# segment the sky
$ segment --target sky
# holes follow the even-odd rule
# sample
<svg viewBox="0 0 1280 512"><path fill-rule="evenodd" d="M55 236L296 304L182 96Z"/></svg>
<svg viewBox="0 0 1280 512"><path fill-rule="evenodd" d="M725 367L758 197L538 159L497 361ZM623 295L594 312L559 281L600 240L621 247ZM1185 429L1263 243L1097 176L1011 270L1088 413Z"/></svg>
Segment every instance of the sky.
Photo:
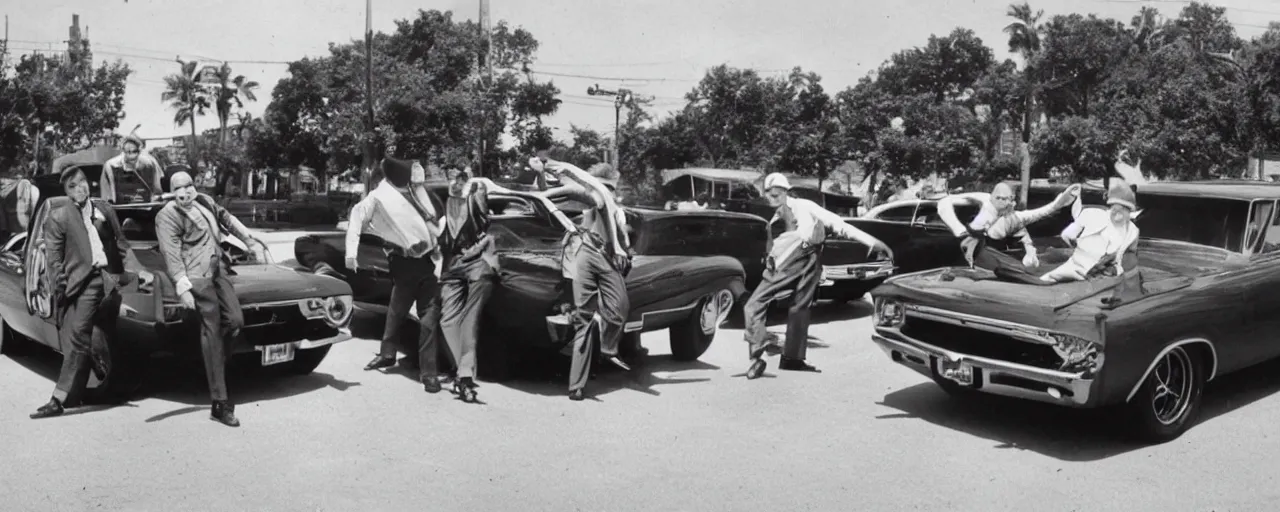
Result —
<svg viewBox="0 0 1280 512"><path fill-rule="evenodd" d="M825 88L832 94L856 83L897 51L926 44L930 34L945 35L958 26L971 29L1002 59L1010 57L1005 33L1007 0L945 0L853 1L791 0L490 0L490 17L529 30L541 44L532 68L538 80L551 80L562 90L560 111L546 120L560 139L568 142L570 125L611 132L615 121L611 98L587 96L587 88L596 84L605 89L629 88L640 96L653 96L651 111L659 118L683 107L682 99L710 67L721 64L756 69L766 75L785 75L795 65L821 74ZM164 76L178 71L177 56L211 62L229 61L234 71L262 84L257 101L246 105L247 112L259 117L268 106L275 83L287 75L287 61L327 54L328 43L364 39L366 2L357 0L0 0L0 13L8 16L7 28L11 51L64 50L73 14L79 14L82 31L87 29L96 60L121 59L134 70L128 82L121 133L141 124L138 134L149 139L189 133L189 127L173 124L173 113L160 99ZM1188 2L1173 0L1036 0L1031 5L1049 16L1080 11L1127 21L1145 4L1173 18ZM391 32L397 20L415 17L418 9L452 11L454 19L478 19L479 0L372 0L373 30ZM1260 36L1270 20L1280 20L1280 0L1210 0L1212 4L1228 8L1227 15L1242 38ZM198 131L217 126L216 116L197 118Z"/></svg>

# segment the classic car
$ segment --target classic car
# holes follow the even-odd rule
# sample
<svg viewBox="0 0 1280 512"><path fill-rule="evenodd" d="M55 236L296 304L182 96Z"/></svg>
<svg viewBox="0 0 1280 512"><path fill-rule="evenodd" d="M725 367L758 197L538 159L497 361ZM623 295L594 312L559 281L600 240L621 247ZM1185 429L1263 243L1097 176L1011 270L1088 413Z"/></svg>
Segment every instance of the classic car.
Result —
<svg viewBox="0 0 1280 512"><path fill-rule="evenodd" d="M111 329L94 329L93 350L99 371L91 379L89 393L105 399L126 397L138 389L146 368L145 360L156 354L194 357L199 354L199 321L180 306L174 287L166 275L154 228L154 217L164 202L113 206L131 249L126 264L126 285L121 288L119 301L110 307L119 309ZM339 280L272 264L259 263L231 243L223 247L238 259L232 279L246 323L241 335L233 345L233 354L260 353L260 364L299 374L309 374L323 361L332 344L350 339L348 327L352 310L351 288ZM58 298L52 296L45 256L44 221L50 209L71 201L59 190L56 174L36 177L44 199L37 207L30 229L7 243L0 255L0 340L6 352L21 347L21 342L34 342L62 352L51 311Z"/></svg>
<svg viewBox="0 0 1280 512"><path fill-rule="evenodd" d="M942 197L901 200L877 206L869 210L863 216L844 220L885 242L894 252L894 264L899 274L965 264L958 241L937 213L937 204ZM1039 253L1067 247L1058 235L1072 221L1069 207L1065 208L1054 215L1028 227L1028 232L1035 240ZM1033 184L1027 196L1030 209L1052 202L1069 184ZM979 212L979 200L986 194L976 193L955 194L960 199L955 209L958 218L966 222ZM1105 204L1104 192L1100 187L1084 187L1084 204L1094 206ZM1010 253L1021 259L1022 248L1018 248Z"/></svg>
<svg viewBox="0 0 1280 512"><path fill-rule="evenodd" d="M1280 333L1280 293L1280 217L1276 214L1280 185L1237 181L1150 183L1138 189L1140 239L1137 266L1121 276L1045 286L1027 285L964 275L964 271L937 269L895 276L873 292L875 331L873 338L892 360L931 378L951 394L991 393L1084 408L1115 406L1126 413L1124 424L1146 439L1159 442L1176 438L1194 424L1205 381L1280 356L1280 345L1273 341ZM1067 249L1055 249L1041 261L1057 265L1070 255Z"/></svg>
<svg viewBox="0 0 1280 512"><path fill-rule="evenodd" d="M485 309L477 355L483 378L499 381L507 376L508 362L530 348L565 352L570 338L561 307L571 299L561 273L562 240L574 224L540 193L490 189L489 206L492 212L490 234L495 239L500 261L499 283ZM637 253L626 281L632 309L624 330L635 337L641 332L669 329L672 356L679 360L695 360L703 354L745 290L746 277L741 262L728 256L688 256L663 254L688 250L694 244L663 245L669 235L652 229L683 217L682 212L640 212L631 218L633 245ZM358 259L361 266L354 272L345 267L344 232L300 236L295 242L295 256L301 269L337 277L350 283L357 308L384 313L392 286L383 241L373 234L361 235ZM437 200L444 192L443 184L430 187ZM765 224L757 218L748 217L761 232ZM647 251L662 250L658 255Z"/></svg>

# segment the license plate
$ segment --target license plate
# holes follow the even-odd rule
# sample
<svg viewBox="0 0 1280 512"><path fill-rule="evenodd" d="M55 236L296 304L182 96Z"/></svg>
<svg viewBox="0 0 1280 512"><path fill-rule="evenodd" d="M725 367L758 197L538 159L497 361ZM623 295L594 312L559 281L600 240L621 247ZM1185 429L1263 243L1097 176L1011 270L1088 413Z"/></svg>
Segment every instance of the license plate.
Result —
<svg viewBox="0 0 1280 512"><path fill-rule="evenodd" d="M974 382L974 370L971 365L962 361L950 361L946 359L939 359L938 366L938 372L940 376L944 378L965 386L972 386Z"/></svg>
<svg viewBox="0 0 1280 512"><path fill-rule="evenodd" d="M262 365L266 366L281 363L293 361L295 352L293 344L266 345L262 350Z"/></svg>

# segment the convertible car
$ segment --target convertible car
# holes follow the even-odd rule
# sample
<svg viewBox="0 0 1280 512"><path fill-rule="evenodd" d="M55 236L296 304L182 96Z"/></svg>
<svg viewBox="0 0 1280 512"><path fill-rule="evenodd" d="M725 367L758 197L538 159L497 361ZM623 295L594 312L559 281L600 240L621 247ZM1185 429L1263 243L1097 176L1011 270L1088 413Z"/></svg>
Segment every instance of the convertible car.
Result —
<svg viewBox="0 0 1280 512"><path fill-rule="evenodd" d="M1237 181L1152 183L1138 188L1139 226L1138 264L1121 276L1044 286L1009 283L955 269L937 269L896 276L873 292L876 341L892 360L935 380L945 390L953 394L992 393L1076 407L1116 406L1128 415L1124 422L1144 438L1156 442L1174 439L1194 424L1206 380L1280 356L1280 317L1276 313L1280 305L1280 217L1277 213L1280 185ZM1066 260L1070 251L1057 248L1041 260L1052 265Z"/></svg>
<svg viewBox="0 0 1280 512"><path fill-rule="evenodd" d="M140 387L146 359L155 354L199 355L199 321L180 306L174 287L165 274L154 227L154 218L164 202L114 206L131 249L126 262L127 279L117 302L107 307L118 310L112 329L94 329L93 352L96 369L90 383L89 393L104 399L127 397ZM350 339L348 325L352 310L351 288L339 280L272 264L259 263L235 245L223 246L238 261L232 281L242 306L245 326L233 349L233 354L260 352L262 366L275 365L293 373L308 374L323 361L332 344ZM33 341L62 353L51 309L58 299L52 295L44 250L44 221L50 209L71 201L64 196L48 198L38 206L29 230L6 243L0 258L0 348L10 352L20 346L14 342ZM44 193L61 192L47 180L58 178L49 174L37 178Z"/></svg>
<svg viewBox="0 0 1280 512"><path fill-rule="evenodd" d="M507 362L527 348L568 352L568 328L561 306L570 300L561 272L562 238L574 227L571 220L540 193L491 190L488 203L492 212L490 234L495 238L500 262L499 284L485 309L478 352L480 370L486 379L499 380L507 375ZM672 356L680 360L695 360L707 350L717 331L746 289L743 265L735 258L724 256L689 256L687 252L698 253L696 237L679 243L672 240L671 226L691 217L682 212L630 210L629 225L636 256L626 281L632 309L624 330L630 335L669 328ZM344 232L299 237L295 242L295 256L301 269L346 280L352 288L357 308L384 313L392 289L382 240L371 234L361 235L358 271L345 268ZM742 229L746 240L757 239L746 234L753 230L764 231L764 222L756 216L743 216L743 223L734 227ZM438 199L444 192L444 185L430 187ZM714 212L709 219L732 213Z"/></svg>

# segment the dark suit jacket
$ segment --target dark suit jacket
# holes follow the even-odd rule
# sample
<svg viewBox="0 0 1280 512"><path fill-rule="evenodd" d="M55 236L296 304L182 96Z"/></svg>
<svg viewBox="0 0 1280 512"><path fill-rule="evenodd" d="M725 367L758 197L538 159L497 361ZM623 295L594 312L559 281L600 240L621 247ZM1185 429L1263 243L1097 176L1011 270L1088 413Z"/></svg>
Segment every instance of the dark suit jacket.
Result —
<svg viewBox="0 0 1280 512"><path fill-rule="evenodd" d="M156 234L169 278L176 284L184 277L191 279L213 277L215 257L220 254L221 232L210 232L180 209L175 201L171 201L160 210L155 219ZM195 201L213 214L218 230L225 230L248 244L253 240L246 227L223 207L219 206L211 197L200 193Z"/></svg>
<svg viewBox="0 0 1280 512"><path fill-rule="evenodd" d="M93 276L93 261L89 236L100 236L107 261L107 272L118 275L124 273L126 259L130 256L129 245L114 211L108 202L100 199L90 199L91 204L102 216L94 215L95 233L90 233L83 221L81 210L67 197L49 198L50 210L45 225L46 256L56 304L66 304L78 297Z"/></svg>

